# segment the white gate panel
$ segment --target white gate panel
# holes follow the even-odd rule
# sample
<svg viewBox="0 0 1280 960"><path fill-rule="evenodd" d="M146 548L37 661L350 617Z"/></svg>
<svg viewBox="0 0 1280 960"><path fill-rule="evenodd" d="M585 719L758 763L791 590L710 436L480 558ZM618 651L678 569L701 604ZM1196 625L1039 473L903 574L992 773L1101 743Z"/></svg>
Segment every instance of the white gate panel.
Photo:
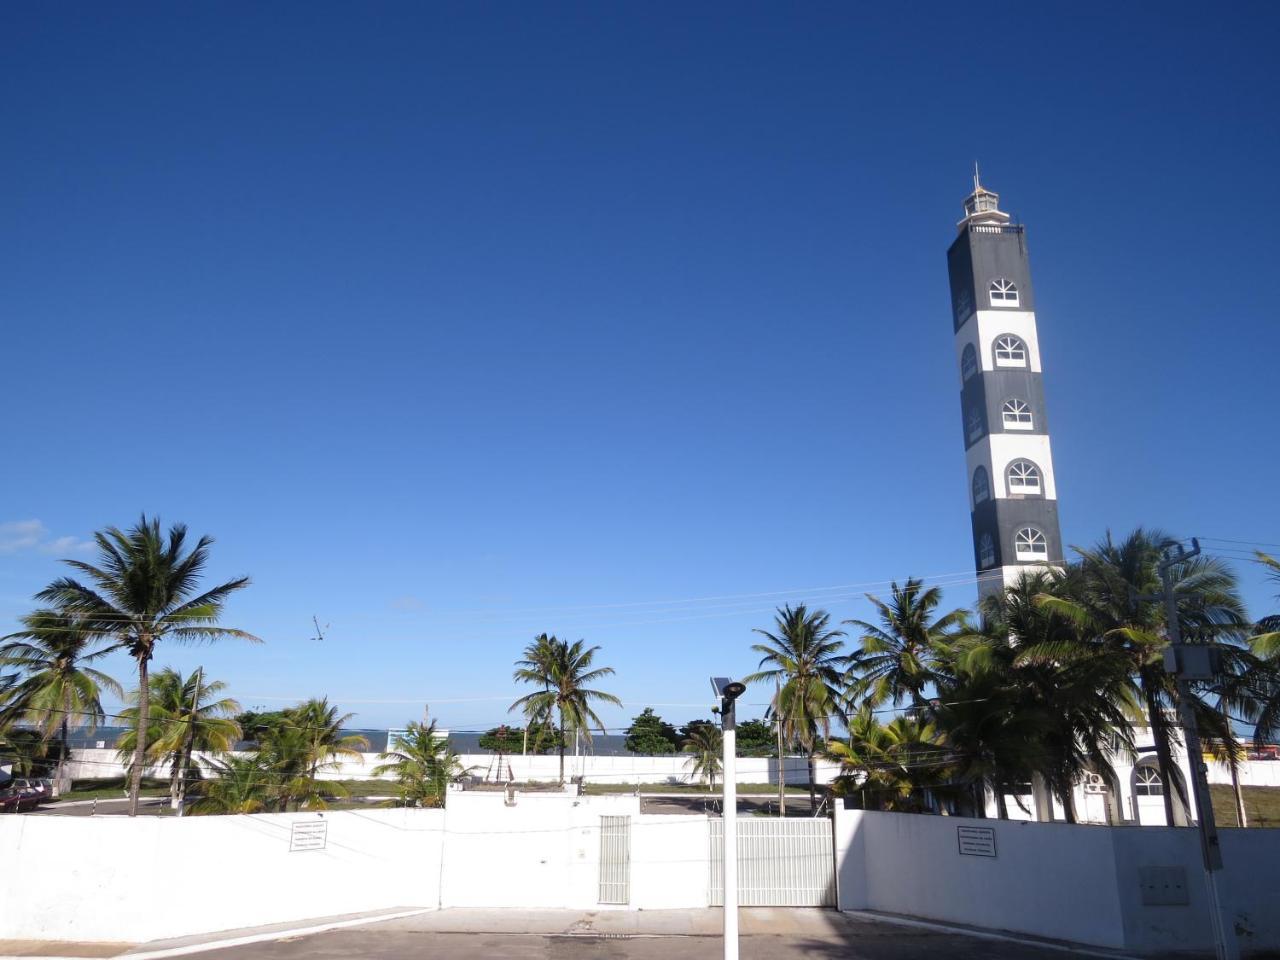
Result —
<svg viewBox="0 0 1280 960"><path fill-rule="evenodd" d="M737 822L739 905L746 906L835 906L835 893L832 824L828 818L809 819L739 818ZM711 876L709 894L709 905L722 906L724 901L723 878L724 833L722 819L711 820L710 843Z"/></svg>
<svg viewBox="0 0 1280 960"><path fill-rule="evenodd" d="M630 895L630 816L601 816L598 902L602 904L629 904Z"/></svg>

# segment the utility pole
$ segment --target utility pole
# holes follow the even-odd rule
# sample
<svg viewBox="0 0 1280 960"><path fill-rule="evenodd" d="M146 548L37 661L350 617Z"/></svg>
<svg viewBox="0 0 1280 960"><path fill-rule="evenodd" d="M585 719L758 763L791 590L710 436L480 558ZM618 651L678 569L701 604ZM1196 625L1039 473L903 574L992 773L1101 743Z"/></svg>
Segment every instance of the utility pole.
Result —
<svg viewBox="0 0 1280 960"><path fill-rule="evenodd" d="M1207 778L1207 773L1194 710L1191 680L1213 680L1220 662L1220 652L1207 645L1183 643L1172 572L1175 567L1198 555L1200 548L1197 540L1192 539L1192 549L1188 551L1178 541L1163 544L1163 556L1159 566L1170 646L1165 650L1165 668L1176 677L1178 707L1192 779L1201 847L1217 960L1239 960L1239 949L1232 919L1225 908L1217 877L1223 871L1223 861ZM1169 790L1173 785L1165 784L1164 789Z"/></svg>

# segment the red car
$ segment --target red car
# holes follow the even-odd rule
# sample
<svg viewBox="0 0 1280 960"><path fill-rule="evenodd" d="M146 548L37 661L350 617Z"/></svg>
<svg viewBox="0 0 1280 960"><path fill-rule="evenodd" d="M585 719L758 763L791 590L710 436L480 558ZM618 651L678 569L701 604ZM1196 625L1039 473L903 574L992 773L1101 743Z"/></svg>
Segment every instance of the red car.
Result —
<svg viewBox="0 0 1280 960"><path fill-rule="evenodd" d="M12 781L0 790L0 813L16 813L34 809L49 796L42 785L35 786L33 781L18 780Z"/></svg>

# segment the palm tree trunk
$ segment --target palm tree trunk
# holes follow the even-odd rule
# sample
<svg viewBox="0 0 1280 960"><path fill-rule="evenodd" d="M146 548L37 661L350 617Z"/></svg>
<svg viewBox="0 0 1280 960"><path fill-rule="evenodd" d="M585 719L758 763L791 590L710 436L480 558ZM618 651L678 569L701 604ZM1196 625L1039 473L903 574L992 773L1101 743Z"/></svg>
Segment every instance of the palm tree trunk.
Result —
<svg viewBox="0 0 1280 960"><path fill-rule="evenodd" d="M1173 775L1173 767L1166 719L1161 711L1157 696L1153 688L1144 680L1142 688L1157 754L1157 761L1163 786L1162 797L1166 821L1166 826L1175 826L1173 795L1176 782Z"/></svg>
<svg viewBox="0 0 1280 960"><path fill-rule="evenodd" d="M59 785L66 775L69 750L68 746L69 736L69 719L71 711L71 694L68 687L64 692L63 714L61 724L61 745L57 779Z"/></svg>
<svg viewBox="0 0 1280 960"><path fill-rule="evenodd" d="M137 738L133 767L130 776L128 816L133 817L137 815L141 781L146 758L146 740L149 717L149 677L148 670L149 650L145 650L138 658L139 682L138 719Z"/></svg>
<svg viewBox="0 0 1280 960"><path fill-rule="evenodd" d="M1003 784L998 778L994 780L994 789L996 796L997 817L1001 820L1009 820L1009 814Z"/></svg>
<svg viewBox="0 0 1280 960"><path fill-rule="evenodd" d="M562 787L565 783L565 757L564 722L563 708L561 706L558 710L559 725L560 729L559 734L559 783Z"/></svg>
<svg viewBox="0 0 1280 960"><path fill-rule="evenodd" d="M810 812L811 816L817 816L816 781L816 756L814 748L811 746L808 751L808 771L811 805Z"/></svg>
<svg viewBox="0 0 1280 960"><path fill-rule="evenodd" d="M1062 804L1064 812L1064 818L1067 823L1074 824L1078 822L1074 806L1073 790L1070 784L1066 784L1059 792L1059 798Z"/></svg>
<svg viewBox="0 0 1280 960"><path fill-rule="evenodd" d="M1229 760L1233 790L1235 799L1237 826L1243 828L1248 826L1247 818L1239 775L1238 761L1233 757Z"/></svg>

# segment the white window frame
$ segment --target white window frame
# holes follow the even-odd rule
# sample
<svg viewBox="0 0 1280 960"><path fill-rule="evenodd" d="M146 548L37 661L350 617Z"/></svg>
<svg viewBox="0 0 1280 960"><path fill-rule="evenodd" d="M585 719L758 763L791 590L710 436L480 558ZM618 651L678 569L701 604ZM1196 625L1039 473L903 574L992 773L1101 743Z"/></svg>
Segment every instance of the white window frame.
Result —
<svg viewBox="0 0 1280 960"><path fill-rule="evenodd" d="M984 533L979 537L978 550L978 558L979 568L984 570L994 566L996 559L995 545L994 538L988 533Z"/></svg>
<svg viewBox="0 0 1280 960"><path fill-rule="evenodd" d="M1047 561L1048 557L1048 550L1047 537L1037 527L1027 526L1018 529L1014 537L1014 552L1017 560L1030 562Z"/></svg>
<svg viewBox="0 0 1280 960"><path fill-rule="evenodd" d="M961 362L962 382L966 383L980 372L980 365L976 348L973 343L968 343L963 349L961 355ZM966 366L966 361L971 361L972 365L971 367Z"/></svg>
<svg viewBox="0 0 1280 960"><path fill-rule="evenodd" d="M1136 796L1161 797L1165 794L1163 790L1164 785L1158 768L1149 764L1142 764L1137 767L1135 774L1134 792Z"/></svg>
<svg viewBox="0 0 1280 960"><path fill-rule="evenodd" d="M982 465L978 465L974 471L971 483L971 493L974 506L987 501L991 499L991 487L989 471ZM983 480L982 485L982 496L978 497L978 479L980 476Z"/></svg>
<svg viewBox="0 0 1280 960"><path fill-rule="evenodd" d="M981 410L977 405L970 407L966 420L966 437L969 444L975 443L985 435L985 424Z"/></svg>
<svg viewBox="0 0 1280 960"><path fill-rule="evenodd" d="M995 337L992 345L993 361L995 367L1024 368L1029 367L1029 350L1025 341L1016 335L1012 334L1003 334ZM1002 352L1008 356L1002 357Z"/></svg>
<svg viewBox="0 0 1280 960"><path fill-rule="evenodd" d="M1002 422L1005 430L1029 431L1034 429L1033 415L1030 405L1025 401L1019 398L1009 398L1002 403Z"/></svg>
<svg viewBox="0 0 1280 960"><path fill-rule="evenodd" d="M1019 306L1020 300L1019 292L1015 283L1004 278L995 278L989 285L989 301L993 307L1008 308L1015 308Z"/></svg>
<svg viewBox="0 0 1280 960"><path fill-rule="evenodd" d="M1038 496L1044 494L1044 480L1043 473L1037 464L1025 458L1017 458L1007 465L1005 472L1006 489L1011 496ZM1014 468L1018 468L1017 479L1015 483Z"/></svg>

